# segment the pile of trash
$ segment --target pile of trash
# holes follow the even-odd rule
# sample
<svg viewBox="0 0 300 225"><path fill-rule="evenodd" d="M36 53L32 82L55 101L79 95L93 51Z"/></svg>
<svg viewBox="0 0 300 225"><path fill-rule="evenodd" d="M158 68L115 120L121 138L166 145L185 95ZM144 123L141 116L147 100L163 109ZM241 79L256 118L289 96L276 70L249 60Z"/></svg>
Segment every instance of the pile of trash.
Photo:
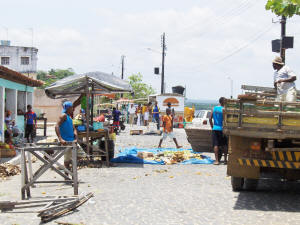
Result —
<svg viewBox="0 0 300 225"><path fill-rule="evenodd" d="M120 151L116 158L109 160L114 163L125 163L148 164L167 165L178 164L211 164L215 161L209 157L195 152L191 149L183 149L169 148L161 149L163 148L144 149L133 147L127 148Z"/></svg>
<svg viewBox="0 0 300 225"><path fill-rule="evenodd" d="M137 157L141 159L148 160L150 160L159 162L163 161L165 163L164 164L168 165L180 163L184 161L192 159L196 159L203 160L203 156L201 154L192 152L193 151L187 150L179 151L175 151L165 150L167 151L162 151L155 154L152 152L146 152L148 151L142 152L142 151L137 153Z"/></svg>
<svg viewBox="0 0 300 225"><path fill-rule="evenodd" d="M2 163L4 164L0 164L0 178L5 178L11 176L17 175L21 173L21 170L19 166L10 164L8 163Z"/></svg>

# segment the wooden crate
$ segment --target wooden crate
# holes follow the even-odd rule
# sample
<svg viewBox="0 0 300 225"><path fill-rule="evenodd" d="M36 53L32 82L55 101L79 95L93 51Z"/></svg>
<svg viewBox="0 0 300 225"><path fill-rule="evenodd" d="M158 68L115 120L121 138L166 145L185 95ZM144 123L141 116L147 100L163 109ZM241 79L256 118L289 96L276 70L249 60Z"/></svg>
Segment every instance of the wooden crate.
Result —
<svg viewBox="0 0 300 225"><path fill-rule="evenodd" d="M139 135L143 134L143 130L130 130L130 135Z"/></svg>

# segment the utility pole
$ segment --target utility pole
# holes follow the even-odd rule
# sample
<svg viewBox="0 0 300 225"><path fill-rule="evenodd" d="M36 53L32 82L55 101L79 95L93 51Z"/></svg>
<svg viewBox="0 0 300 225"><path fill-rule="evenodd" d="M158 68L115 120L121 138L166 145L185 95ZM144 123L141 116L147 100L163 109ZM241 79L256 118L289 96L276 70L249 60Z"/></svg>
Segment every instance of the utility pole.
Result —
<svg viewBox="0 0 300 225"><path fill-rule="evenodd" d="M281 42L280 51L280 55L283 61L284 63L285 61L285 49L283 47L283 42L284 38L286 35L286 17L284 16L283 15L280 22L281 24Z"/></svg>
<svg viewBox="0 0 300 225"><path fill-rule="evenodd" d="M121 79L124 79L124 60L125 56L123 55L121 56L122 68Z"/></svg>
<svg viewBox="0 0 300 225"><path fill-rule="evenodd" d="M162 38L162 44L161 42L162 48L162 66L161 81L161 94L164 94L165 90L164 89L164 71L165 55L165 51L166 47L165 42L165 33L163 33Z"/></svg>
<svg viewBox="0 0 300 225"><path fill-rule="evenodd" d="M122 68L121 77L122 81L124 78L124 60L125 56L123 54L121 57ZM123 98L123 94L121 94L121 98Z"/></svg>

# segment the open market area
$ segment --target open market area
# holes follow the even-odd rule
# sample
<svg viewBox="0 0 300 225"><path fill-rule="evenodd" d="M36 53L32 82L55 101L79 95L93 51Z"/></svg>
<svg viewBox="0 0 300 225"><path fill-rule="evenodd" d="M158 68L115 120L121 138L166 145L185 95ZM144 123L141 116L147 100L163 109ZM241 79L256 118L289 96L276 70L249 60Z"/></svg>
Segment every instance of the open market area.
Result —
<svg viewBox="0 0 300 225"><path fill-rule="evenodd" d="M0 26L0 225L133 225L289 225L300 224L300 66L299 62L300 46L299 32L300 0L216 0L208 1L182 0L123 1L71 0L17 1L1 1Z"/></svg>

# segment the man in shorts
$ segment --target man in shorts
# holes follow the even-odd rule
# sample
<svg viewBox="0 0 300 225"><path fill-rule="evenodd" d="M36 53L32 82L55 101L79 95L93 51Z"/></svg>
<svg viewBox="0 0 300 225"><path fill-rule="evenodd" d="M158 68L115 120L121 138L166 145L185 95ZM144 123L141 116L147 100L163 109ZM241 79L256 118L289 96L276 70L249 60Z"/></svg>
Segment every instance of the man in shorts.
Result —
<svg viewBox="0 0 300 225"><path fill-rule="evenodd" d="M31 138L31 143L33 143L33 141L36 131L37 118L36 114L32 111L32 107L31 105L27 105L27 112L26 112L24 117L26 125L25 130L25 138L26 138L28 143L30 143L29 135Z"/></svg>
<svg viewBox="0 0 300 225"><path fill-rule="evenodd" d="M178 145L177 140L174 135L173 130L173 119L171 115L171 110L172 109L168 108L166 110L166 115L164 115L162 120L163 122L163 136L160 140L158 148L161 148L161 145L163 141L164 140L169 136L171 138L172 138L177 148L181 148L183 146Z"/></svg>
<svg viewBox="0 0 300 225"><path fill-rule="evenodd" d="M215 160L214 165L218 165L220 164L220 160L219 151L221 147L223 149L224 157L224 164L227 164L227 139L225 135L223 133L223 115L224 109L225 99L226 98L222 97L219 100L220 105L213 107L211 115L209 120L212 130L212 135L213 147L215 155Z"/></svg>
<svg viewBox="0 0 300 225"><path fill-rule="evenodd" d="M68 101L64 101L63 106L62 115L60 116L55 128L56 133L59 140L62 145L70 145L70 142L76 141L77 139L77 132L73 123L73 121L71 115L72 115L74 110L72 102ZM72 159L72 146L70 146L68 150L66 152L64 156L64 164L66 168L70 170L71 168L70 163L71 165Z"/></svg>

